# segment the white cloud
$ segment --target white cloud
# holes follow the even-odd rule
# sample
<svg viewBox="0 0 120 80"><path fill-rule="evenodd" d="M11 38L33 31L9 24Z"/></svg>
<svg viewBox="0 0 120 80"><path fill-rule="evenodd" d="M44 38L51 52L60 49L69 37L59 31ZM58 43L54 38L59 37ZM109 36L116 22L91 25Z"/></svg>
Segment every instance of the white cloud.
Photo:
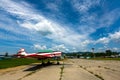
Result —
<svg viewBox="0 0 120 80"><path fill-rule="evenodd" d="M33 47L34 49L39 50L43 50L47 49L46 45L44 45L34 44Z"/></svg>
<svg viewBox="0 0 120 80"><path fill-rule="evenodd" d="M88 45L88 44L92 43L91 40L84 40L84 42L83 40L81 44L84 46Z"/></svg>
<svg viewBox="0 0 120 80"><path fill-rule="evenodd" d="M92 7L96 5L99 5L100 0L92 1L94 0L86 0L81 2L77 0L73 0L72 3L74 8L78 11L80 12L78 13L83 15L82 16L80 22L85 24L81 24L79 27L79 33L78 33L72 28L70 28L66 26L63 24L62 25L58 23L57 22L47 18L45 16L41 15L41 13L36 11L36 9L25 2L18 2L20 3L15 2L12 0L1 0L0 5L1 9L18 18L17 23L12 27L7 27L3 29L10 29L10 30L15 32L18 34L23 34L29 37L33 41L37 43L36 41L40 41L44 39L41 38L44 37L48 39L51 39L54 44L54 42L58 42L61 44L65 44L56 46L56 48L62 47L62 49L68 50L70 49L66 49L65 45L73 47L81 48L79 47L85 47L89 44L94 42L97 43L101 43L106 44L110 42L112 40L118 40L120 37L120 32L117 32L113 34L109 34L109 35L110 36L101 38L96 41L91 41L89 36L90 34L95 32L98 29L102 27L110 27L120 16L119 9L116 9L110 12L108 12L101 16L102 17L97 16L97 14L89 14L88 10ZM52 4L48 4L48 8L50 9L54 8L54 10L58 11L58 6L54 4L50 3ZM43 48L43 46L40 46L36 44L33 46L36 48ZM16 24L21 27L15 27L16 26ZM87 23L84 23L85 21ZM12 21L11 23L13 23ZM15 29L17 30L14 30ZM44 47L45 49L45 46Z"/></svg>
<svg viewBox="0 0 120 80"><path fill-rule="evenodd" d="M82 43L82 41L86 40L87 36L84 34L79 34L72 29L71 29L66 26L58 24L58 23L47 18L46 18L39 13L38 12L37 13L35 9L29 6L29 4L25 3L27 4L23 3L18 3L14 2L11 0L5 0L7 1L2 0L0 4L0 8L1 7L6 11L10 13L12 15L14 15L18 17L19 18L17 21L20 26L29 30L32 32L33 31L37 33L33 35L32 33L33 36L37 34L37 35L39 34L40 36L40 34L49 39L52 39L55 43L56 41L62 43L63 43L68 45L77 47L81 46L85 46L85 42ZM34 38L39 40L39 38L35 38L34 36ZM22 19L22 21L20 20L19 19Z"/></svg>
<svg viewBox="0 0 120 80"><path fill-rule="evenodd" d="M120 9L115 9L109 12L104 12L106 13L100 16L95 13L93 14L91 14L87 12L84 14L83 15L80 19L80 24L81 24L78 29L81 31L79 32L85 33L89 35L92 33L93 33L97 30L101 28L107 27L111 27L111 25L115 23L115 21L119 19L120 17Z"/></svg>
<svg viewBox="0 0 120 80"><path fill-rule="evenodd" d="M94 26L90 27L92 25L80 25L78 29L79 31L80 29L80 33L84 34L89 35L97 30L95 29L97 28L92 27Z"/></svg>
<svg viewBox="0 0 120 80"><path fill-rule="evenodd" d="M113 33L115 34L109 34L109 37L113 40L120 40L120 31L117 32Z"/></svg>
<svg viewBox="0 0 120 80"><path fill-rule="evenodd" d="M72 0L71 3L72 4L74 9L80 13L78 14L82 16L79 18L80 24L78 29L79 29L81 33L85 34L85 32L88 36L92 33L93 33L98 29L105 27L111 27L112 24L114 24L114 22L120 18L120 9L118 8L114 9L110 11L106 10L106 8L103 8L107 6L103 6L103 4L104 2L101 0ZM95 7L96 9L96 6L101 8L101 9L100 11L104 13L101 15L99 15L98 11L96 12L97 11L90 12L92 7L93 8Z"/></svg>
<svg viewBox="0 0 120 80"><path fill-rule="evenodd" d="M11 15L16 16L22 19L31 20L33 16L34 16L34 20L36 18L37 20L37 16L35 15L34 15L34 11L30 12L32 9L32 7L28 4L24 2L19 3L15 2L12 0L1 0L0 7L4 10L5 10L11 14ZM32 17L31 18L31 16L32 16Z"/></svg>
<svg viewBox="0 0 120 80"><path fill-rule="evenodd" d="M100 19L98 19L99 24L99 28L104 27L110 27L110 25L111 25L117 20L120 18L120 9L118 8L116 9L115 9L111 11L107 12L103 15L102 15Z"/></svg>
<svg viewBox="0 0 120 80"><path fill-rule="evenodd" d="M100 38L96 41L94 42L97 43L107 44L111 41L116 42L120 42L120 31L116 31L116 32L112 34L111 32L108 36L109 37L104 37Z"/></svg>
<svg viewBox="0 0 120 80"><path fill-rule="evenodd" d="M10 40L14 40L12 41L17 40L25 40L23 39L29 40L33 37L35 36L31 35L34 33L32 31L31 33L28 29L22 28L17 24L17 21L16 21L7 14L9 13L8 12L12 15L15 17L17 16L18 18L17 14L18 16L20 12L19 8L16 6L18 6L17 3L13 2L10 0L6 1L8 0L3 1L5 0L1 0L0 6L0 10L6 10L4 11L1 11L0 16L1 17L0 20L0 28L6 31L2 32L1 33L1 39ZM22 8L25 9L23 8L25 7L21 7L21 9L22 11ZM22 38L25 37L26 36L26 38ZM17 9L17 8L18 8L18 12ZM7 13L5 12L6 11L7 11ZM14 8L15 6L15 10ZM23 13L24 11L23 9Z"/></svg>
<svg viewBox="0 0 120 80"><path fill-rule="evenodd" d="M72 32L71 29L65 27L67 26L63 27L60 27L62 26L58 24L49 20L45 19L42 19L44 20L40 20L42 21L35 24L29 23L31 22L26 22L20 25L28 29L37 31L38 32L42 35L50 39L53 39L55 41L71 45L76 46L81 45L81 41L82 41L87 38L86 37L85 35L81 35L77 33L76 34L73 30Z"/></svg>
<svg viewBox="0 0 120 80"><path fill-rule="evenodd" d="M34 48L34 50L44 50L48 49L51 50L56 51L69 52L69 50L64 44L56 45L51 46L51 48L47 48L47 46L45 45L34 44L32 48Z"/></svg>
<svg viewBox="0 0 120 80"><path fill-rule="evenodd" d="M67 48L66 47L64 44L59 44L61 45L56 45L52 46L52 48L51 49L55 51L60 51L65 52L69 52L69 49Z"/></svg>
<svg viewBox="0 0 120 80"><path fill-rule="evenodd" d="M49 3L46 5L46 9L47 8L53 11L59 11L58 5L54 3Z"/></svg>
<svg viewBox="0 0 120 80"><path fill-rule="evenodd" d="M114 46L113 51L118 51L120 49L116 47L115 48Z"/></svg>
<svg viewBox="0 0 120 80"><path fill-rule="evenodd" d="M95 42L98 43L103 43L104 44L109 43L110 39L105 37L99 39Z"/></svg>
<svg viewBox="0 0 120 80"><path fill-rule="evenodd" d="M81 0L83 1L79 0L73 0L71 1L74 8L81 13L85 13L93 6L100 3L98 2L101 0Z"/></svg>

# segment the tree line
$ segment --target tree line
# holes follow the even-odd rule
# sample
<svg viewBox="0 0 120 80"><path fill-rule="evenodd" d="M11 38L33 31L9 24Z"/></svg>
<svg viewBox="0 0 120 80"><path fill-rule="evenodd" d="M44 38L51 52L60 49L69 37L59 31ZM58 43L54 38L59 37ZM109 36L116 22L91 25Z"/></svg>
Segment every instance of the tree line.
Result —
<svg viewBox="0 0 120 80"><path fill-rule="evenodd" d="M119 52L112 52L111 50L107 50L104 52L93 52L95 53L91 52L76 52L68 53L64 53L62 54L68 57L77 57L75 58L85 57L83 58L90 57L92 58L97 57L110 57L115 56L119 54Z"/></svg>

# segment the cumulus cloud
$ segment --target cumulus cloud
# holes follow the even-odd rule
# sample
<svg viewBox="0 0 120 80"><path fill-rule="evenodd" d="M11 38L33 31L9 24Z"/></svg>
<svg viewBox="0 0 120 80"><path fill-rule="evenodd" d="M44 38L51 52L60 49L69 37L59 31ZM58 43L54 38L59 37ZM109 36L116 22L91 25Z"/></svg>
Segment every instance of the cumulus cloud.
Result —
<svg viewBox="0 0 120 80"><path fill-rule="evenodd" d="M110 39L106 37L104 37L99 39L95 42L98 43L103 43L104 44L109 43Z"/></svg>
<svg viewBox="0 0 120 80"><path fill-rule="evenodd" d="M111 41L116 42L120 42L120 31L118 31L112 34L111 32L108 36L109 37L103 37L94 42L97 43L107 44Z"/></svg>
<svg viewBox="0 0 120 80"><path fill-rule="evenodd" d="M44 45L34 44L33 47L35 50L43 50L47 49L46 45Z"/></svg>
<svg viewBox="0 0 120 80"><path fill-rule="evenodd" d="M59 44L61 45L55 45L50 49L57 51L63 51L63 52L68 50L65 46L64 44Z"/></svg>
<svg viewBox="0 0 120 80"><path fill-rule="evenodd" d="M69 52L69 50L64 44L56 45L51 46L51 48L47 48L47 46L45 45L34 44L33 47L35 50L44 50L49 49L55 51L56 51Z"/></svg>
<svg viewBox="0 0 120 80"><path fill-rule="evenodd" d="M113 34L109 34L109 37L113 40L120 40L120 31L118 31Z"/></svg>

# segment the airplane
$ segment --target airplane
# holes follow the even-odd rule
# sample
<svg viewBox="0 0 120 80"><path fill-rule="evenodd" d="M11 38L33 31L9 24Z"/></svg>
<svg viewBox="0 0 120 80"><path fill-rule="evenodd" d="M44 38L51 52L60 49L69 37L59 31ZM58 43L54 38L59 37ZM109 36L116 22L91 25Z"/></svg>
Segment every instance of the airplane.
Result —
<svg viewBox="0 0 120 80"><path fill-rule="evenodd" d="M13 56L17 56L19 58L37 58L38 60L42 60L42 64L45 64L44 61L46 59L49 61L47 62L49 65L50 61L50 58L53 58L57 60L57 64L61 64L59 62L60 57L61 59L62 53L62 52L55 51L49 50L41 50L40 52L34 53L26 53L24 48L21 48L18 52L18 53Z"/></svg>

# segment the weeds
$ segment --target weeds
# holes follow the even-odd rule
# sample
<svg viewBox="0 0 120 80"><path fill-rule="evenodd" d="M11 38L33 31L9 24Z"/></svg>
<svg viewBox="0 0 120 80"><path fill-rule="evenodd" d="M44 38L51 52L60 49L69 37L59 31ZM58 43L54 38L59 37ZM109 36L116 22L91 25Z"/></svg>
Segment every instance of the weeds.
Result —
<svg viewBox="0 0 120 80"><path fill-rule="evenodd" d="M96 74L94 74L94 75L102 80L104 80L102 77Z"/></svg>
<svg viewBox="0 0 120 80"><path fill-rule="evenodd" d="M87 70L86 67L81 66L79 67L87 71L92 74L98 78L102 80L104 80L102 77L96 74L91 71ZM97 66L100 68L102 66Z"/></svg>
<svg viewBox="0 0 120 80"><path fill-rule="evenodd" d="M64 62L62 66L60 69L61 69L60 76L59 80L62 80L63 73L64 67Z"/></svg>

